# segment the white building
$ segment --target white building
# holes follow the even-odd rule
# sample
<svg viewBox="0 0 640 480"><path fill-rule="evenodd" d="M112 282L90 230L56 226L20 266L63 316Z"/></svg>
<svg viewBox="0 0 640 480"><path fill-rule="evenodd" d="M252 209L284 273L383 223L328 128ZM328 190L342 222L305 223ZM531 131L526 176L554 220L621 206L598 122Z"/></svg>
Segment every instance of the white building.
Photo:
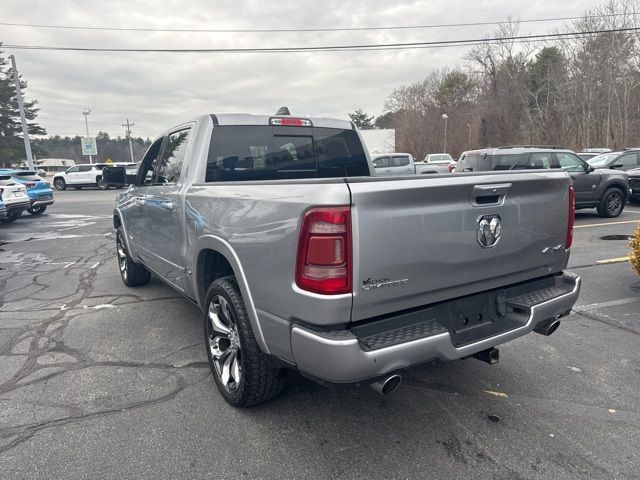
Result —
<svg viewBox="0 0 640 480"><path fill-rule="evenodd" d="M75 160L70 159L46 158L34 160L35 167L37 170L41 169L48 173L53 173L63 171L70 167L75 166Z"/></svg>

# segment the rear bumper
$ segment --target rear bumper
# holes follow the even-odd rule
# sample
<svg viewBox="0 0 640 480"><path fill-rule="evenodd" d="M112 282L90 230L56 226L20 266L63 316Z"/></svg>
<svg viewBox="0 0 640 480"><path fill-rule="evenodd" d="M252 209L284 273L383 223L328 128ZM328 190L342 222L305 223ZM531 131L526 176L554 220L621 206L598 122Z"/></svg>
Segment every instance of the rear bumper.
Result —
<svg viewBox="0 0 640 480"><path fill-rule="evenodd" d="M32 203L28 200L25 201L23 201L11 203L5 203L6 211L7 214L11 214L10 213L23 211L30 207Z"/></svg>
<svg viewBox="0 0 640 480"><path fill-rule="evenodd" d="M32 207L45 206L51 205L54 203L54 199L43 200L33 199L32 198L30 206Z"/></svg>
<svg viewBox="0 0 640 480"><path fill-rule="evenodd" d="M517 338L531 332L539 322L563 315L569 312L577 300L581 283L580 277L573 274L566 273L552 279L562 285L562 289L532 290L518 296L519 301L524 297L532 302L526 309L526 317L520 310L517 314L523 316L521 325L493 336L457 347L454 344L451 332L435 328L424 328L423 324L419 325L420 338L415 338L416 329L414 325L409 336L397 329L389 332L384 337L394 339L389 346L373 349L363 348L362 340L349 330L328 332L319 332L297 325L292 328L291 335L292 354L299 370L321 380L333 383L350 383L365 382L395 371L426 362L449 361L462 358ZM396 340L400 337L412 337L414 338L400 343Z"/></svg>

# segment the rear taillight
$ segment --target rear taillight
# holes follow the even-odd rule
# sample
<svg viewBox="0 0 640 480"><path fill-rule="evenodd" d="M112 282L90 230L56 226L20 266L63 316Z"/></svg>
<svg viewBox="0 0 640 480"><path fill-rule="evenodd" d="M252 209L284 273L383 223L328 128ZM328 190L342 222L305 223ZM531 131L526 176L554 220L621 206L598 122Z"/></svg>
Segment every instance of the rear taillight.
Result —
<svg viewBox="0 0 640 480"><path fill-rule="evenodd" d="M448 169L450 173L454 171L456 166L455 164L450 164L448 167Z"/></svg>
<svg viewBox="0 0 640 480"><path fill-rule="evenodd" d="M573 239L573 231L575 215L575 192L573 187L569 187L568 214L568 222L566 240L565 245L565 249L569 249L571 247Z"/></svg>
<svg viewBox="0 0 640 480"><path fill-rule="evenodd" d="M282 126L303 127L312 127L312 123L309 119L293 118L288 117L286 118L270 118L270 124L274 126Z"/></svg>
<svg viewBox="0 0 640 480"><path fill-rule="evenodd" d="M351 292L352 265L351 252L351 219L349 206L338 206L334 207L321 207L308 210L303 217L302 224L298 246L296 268L296 283L301 289L322 294L342 294Z"/></svg>
<svg viewBox="0 0 640 480"><path fill-rule="evenodd" d="M35 186L37 184L33 183L26 183L24 184L26 188L31 188Z"/></svg>

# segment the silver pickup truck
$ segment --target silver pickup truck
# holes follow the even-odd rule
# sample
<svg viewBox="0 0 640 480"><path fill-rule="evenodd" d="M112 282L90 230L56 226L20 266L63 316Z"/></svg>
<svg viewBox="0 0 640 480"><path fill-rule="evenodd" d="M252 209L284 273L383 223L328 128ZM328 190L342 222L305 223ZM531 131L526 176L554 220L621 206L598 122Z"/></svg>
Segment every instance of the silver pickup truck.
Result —
<svg viewBox="0 0 640 480"><path fill-rule="evenodd" d="M283 389L286 369L294 369L323 384L370 385L384 394L397 388L404 370L415 365L475 357L493 364L499 358L495 346L534 331L549 335L559 326L559 318L569 313L579 294L580 277L565 272L572 240L574 198L569 175L558 171L493 172L376 178L358 132L350 122L330 119L243 115L205 115L166 131L153 142L142 161L133 185L118 196L113 214L120 271L125 285L134 286L148 283L152 272L202 308L204 338L214 380L224 398L235 406L248 406L270 399ZM122 186L125 172L122 167L107 167L104 172L105 181Z"/></svg>

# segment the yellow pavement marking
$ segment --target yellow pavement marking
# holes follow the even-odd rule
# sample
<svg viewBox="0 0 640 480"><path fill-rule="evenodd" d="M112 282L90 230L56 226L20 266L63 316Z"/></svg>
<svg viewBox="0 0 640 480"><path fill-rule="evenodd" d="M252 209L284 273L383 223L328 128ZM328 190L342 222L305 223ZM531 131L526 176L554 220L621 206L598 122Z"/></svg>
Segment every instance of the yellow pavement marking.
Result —
<svg viewBox="0 0 640 480"><path fill-rule="evenodd" d="M506 393L502 392L485 390L484 392L491 395L498 396L496 397L508 398L508 396Z"/></svg>
<svg viewBox="0 0 640 480"><path fill-rule="evenodd" d="M617 412L617 410L613 409L608 409L608 412L612 414Z"/></svg>
<svg viewBox="0 0 640 480"><path fill-rule="evenodd" d="M619 224L640 223L640 221L638 220L632 220L628 221L611 222L592 224L582 225L578 225L574 226L574 229L584 228L595 227L613 225Z"/></svg>
<svg viewBox="0 0 640 480"><path fill-rule="evenodd" d="M599 260L595 263L599 264L603 264L616 263L629 261L629 256L624 257L611 258L609 259Z"/></svg>

